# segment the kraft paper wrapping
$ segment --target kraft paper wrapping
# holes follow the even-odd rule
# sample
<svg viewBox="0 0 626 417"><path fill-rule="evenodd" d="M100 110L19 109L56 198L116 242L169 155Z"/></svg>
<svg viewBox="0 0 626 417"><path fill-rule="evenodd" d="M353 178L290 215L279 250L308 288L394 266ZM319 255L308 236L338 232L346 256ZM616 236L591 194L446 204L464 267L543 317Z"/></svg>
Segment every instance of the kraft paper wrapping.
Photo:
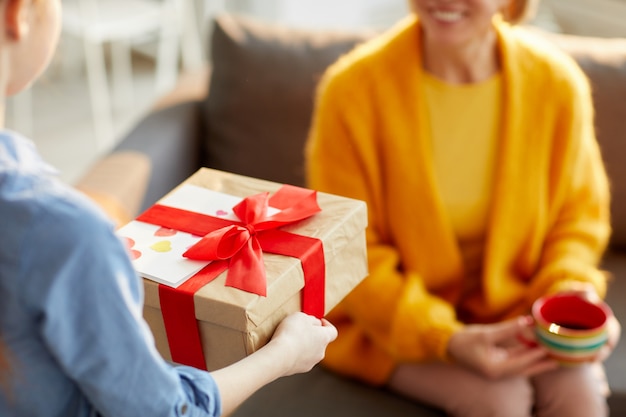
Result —
<svg viewBox="0 0 626 417"><path fill-rule="evenodd" d="M281 255L263 253L267 277L267 298L225 286L226 272L199 290L194 296L196 317L198 321L207 368L213 370L226 366L250 354L268 342L275 328L286 315L301 310L300 290L304 287L304 277L299 259ZM320 239L323 243L326 266L325 313L329 311L366 277L368 273L365 234L367 223L367 212L365 202L318 192L317 199L322 211L308 219L281 229L294 233ZM241 198L267 191L274 193L282 184L242 176L206 168L202 168L184 182ZM156 282L144 278L145 297L144 316L154 335L157 348L165 359L172 360L160 309L158 286Z"/></svg>

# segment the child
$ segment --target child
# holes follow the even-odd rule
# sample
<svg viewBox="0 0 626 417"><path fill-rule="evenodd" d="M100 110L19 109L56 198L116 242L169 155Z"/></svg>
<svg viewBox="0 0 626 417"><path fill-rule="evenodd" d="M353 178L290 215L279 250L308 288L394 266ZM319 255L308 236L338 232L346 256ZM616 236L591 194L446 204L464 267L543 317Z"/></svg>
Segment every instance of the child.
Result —
<svg viewBox="0 0 626 417"><path fill-rule="evenodd" d="M523 345L517 338L532 325L527 316L534 300L543 295L563 291L579 291L602 297L606 290L606 276L597 267L609 236L609 189L599 149L594 136L591 94L583 73L568 56L515 26L536 6L533 0L410 0L413 14L385 33L343 57L329 69L321 83L308 148L308 181L314 189L364 200L368 203L369 221L367 233L370 274L329 316L340 332L336 342L329 347L324 364L335 371L377 385L383 385L410 398L439 408L454 416L606 416L607 385L601 363L618 341L621 325L612 319L609 343L596 363L566 368L547 358L544 349Z"/></svg>
<svg viewBox="0 0 626 417"><path fill-rule="evenodd" d="M107 416L111 417L162 416L216 416L229 413L255 390L281 376L307 371L323 357L327 344L335 338L336 330L329 322L300 313L289 316L281 323L270 342L255 353L229 367L210 373L187 367L174 367L165 362L155 349L150 331L142 318L142 286L132 267L124 247L114 233L113 226L89 200L55 178L53 169L40 159L31 142L13 132L0 130L0 220L2 235L0 246L0 416ZM61 0L0 0L0 92L3 96L17 93L38 77L52 57L59 35Z"/></svg>

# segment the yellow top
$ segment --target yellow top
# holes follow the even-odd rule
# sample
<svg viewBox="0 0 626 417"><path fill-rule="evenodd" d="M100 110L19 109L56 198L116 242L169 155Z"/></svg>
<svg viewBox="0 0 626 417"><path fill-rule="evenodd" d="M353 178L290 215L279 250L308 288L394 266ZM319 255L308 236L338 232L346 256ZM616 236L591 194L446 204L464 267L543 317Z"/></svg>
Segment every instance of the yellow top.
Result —
<svg viewBox="0 0 626 417"><path fill-rule="evenodd" d="M339 338L329 346L324 364L337 371L377 384L385 383L397 362L446 359L449 337L464 324L456 313L466 275L459 244L435 184L433 161L428 150L432 142L421 78L419 21L411 16L386 33L362 45L331 66L320 83L315 114L307 151L307 175L311 188L364 200L368 205L367 237L370 275L332 311L330 317L339 329ZM487 226L480 295L471 307L474 321L496 321L528 311L532 302L543 294L567 288L579 281L592 283L602 297L606 289L605 276L597 267L610 233L608 183L593 130L592 103L587 79L572 59L553 47L545 45L520 29L496 21L502 80L502 117L499 129L492 198Z"/></svg>
<svg viewBox="0 0 626 417"><path fill-rule="evenodd" d="M502 90L500 73L483 82L472 84L448 84L424 71L421 76L430 129L431 145L435 181L442 203L458 242L465 271L464 286L456 313L462 319L471 320L471 299L480 295L480 279L493 183L499 124L501 117L501 101Z"/></svg>

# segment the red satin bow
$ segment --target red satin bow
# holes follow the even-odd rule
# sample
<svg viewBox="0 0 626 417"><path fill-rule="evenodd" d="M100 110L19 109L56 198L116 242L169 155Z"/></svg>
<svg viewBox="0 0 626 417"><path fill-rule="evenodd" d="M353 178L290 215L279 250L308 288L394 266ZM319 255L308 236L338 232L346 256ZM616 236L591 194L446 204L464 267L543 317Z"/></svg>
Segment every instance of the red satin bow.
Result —
<svg viewBox="0 0 626 417"><path fill-rule="evenodd" d="M189 259L210 261L221 260L229 260L226 285L263 296L266 296L266 277L260 240L265 232L305 219L320 211L315 191L287 185L283 185L271 198L267 192L247 197L232 208L240 223L164 206L156 205L138 217L137 220L195 234L204 237L182 255ZM282 210L268 218L267 212L270 206Z"/></svg>

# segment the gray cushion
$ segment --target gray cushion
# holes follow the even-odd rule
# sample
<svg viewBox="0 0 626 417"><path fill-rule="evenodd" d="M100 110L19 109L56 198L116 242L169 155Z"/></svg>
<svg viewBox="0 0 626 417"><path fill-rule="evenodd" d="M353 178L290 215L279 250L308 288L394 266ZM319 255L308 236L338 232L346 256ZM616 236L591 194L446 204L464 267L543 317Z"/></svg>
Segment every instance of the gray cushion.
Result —
<svg viewBox="0 0 626 417"><path fill-rule="evenodd" d="M311 31L291 29L232 15L223 15L216 18L212 38L211 53L212 73L210 83L210 92L204 106L208 124L206 142L206 163L213 168L293 185L304 185L303 150L312 114L314 89L325 69L342 54L352 49L356 43L369 37L369 33L342 33L326 31Z"/></svg>
<svg viewBox="0 0 626 417"><path fill-rule="evenodd" d="M626 304L624 301L626 298L626 254L622 251L609 251L605 256L603 263L603 267L610 271L610 277L606 301L611 307L616 317L623 327L626 327ZM624 336L625 329L623 329L623 337L611 356L607 359L606 364L607 374L610 386L614 392L619 392L626 396L626 340Z"/></svg>

